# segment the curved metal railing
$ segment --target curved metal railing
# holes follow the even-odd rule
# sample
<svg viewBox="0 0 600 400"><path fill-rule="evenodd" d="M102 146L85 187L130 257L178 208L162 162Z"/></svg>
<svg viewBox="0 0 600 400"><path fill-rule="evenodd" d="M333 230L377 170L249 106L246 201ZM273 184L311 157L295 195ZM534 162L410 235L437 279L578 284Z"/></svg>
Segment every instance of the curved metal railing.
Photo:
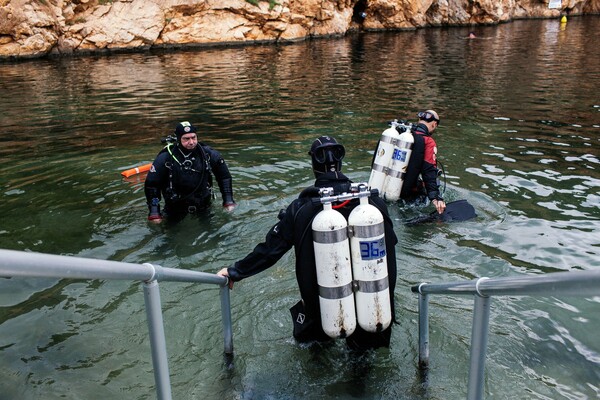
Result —
<svg viewBox="0 0 600 400"><path fill-rule="evenodd" d="M194 271L165 268L158 265L130 263L0 249L0 277L56 278L81 279L140 280L143 285L157 394L159 399L171 399L171 389L158 281L189 282L215 284L220 287L221 308L224 339L224 353L228 356L233 356L233 343L229 291L226 278L212 274ZM484 371L488 333L491 296L508 295L518 296L537 295L568 295L583 296L600 294L600 270L583 271L563 272L540 275L489 279L485 277L470 281L434 284L424 283L414 286L410 289L419 295L419 367L427 370L429 362L428 296L435 294L458 295L474 295L474 303L467 399L482 399Z"/></svg>
<svg viewBox="0 0 600 400"><path fill-rule="evenodd" d="M491 300L491 296L507 295L518 296L538 295L547 296L554 295L595 296L600 294L600 270L560 272L541 275L500 278L491 279L484 277L472 281L435 284L423 283L414 286L410 289L419 295L419 368L427 370L429 362L428 296L434 294L459 295L474 295L475 299L474 303L472 333L470 351L470 363L467 398L470 400L483 399L483 389L484 371L489 325L489 319Z"/></svg>
<svg viewBox="0 0 600 400"><path fill-rule="evenodd" d="M139 280L143 282L144 295L151 347L157 395L160 400L168 400L172 398L161 305L158 281L189 282L213 284L220 286L221 310L223 324L224 344L224 353L231 358L233 354L233 343L229 292L227 278L203 272L165 268L158 265L148 264L137 264L75 257L7 250L0 249L0 277L55 278L125 280Z"/></svg>

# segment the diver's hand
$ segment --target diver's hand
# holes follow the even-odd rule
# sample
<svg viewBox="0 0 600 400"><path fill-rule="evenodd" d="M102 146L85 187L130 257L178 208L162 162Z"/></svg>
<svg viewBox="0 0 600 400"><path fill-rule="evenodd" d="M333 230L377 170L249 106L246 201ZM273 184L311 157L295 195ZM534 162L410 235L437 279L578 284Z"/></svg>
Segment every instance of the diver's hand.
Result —
<svg viewBox="0 0 600 400"><path fill-rule="evenodd" d="M149 209L148 220L149 221L154 223L158 223L162 222L162 214L160 210L160 206L159 201L156 197L156 199L152 199L152 202L148 204Z"/></svg>
<svg viewBox="0 0 600 400"><path fill-rule="evenodd" d="M228 270L226 266L225 268L223 268L219 271L217 273L218 276L221 276L229 278ZM233 289L233 286L234 282L230 279L228 279L228 285L230 289Z"/></svg>
<svg viewBox="0 0 600 400"><path fill-rule="evenodd" d="M158 215L151 215L147 217L149 222L158 224L162 222L162 216Z"/></svg>
<svg viewBox="0 0 600 400"><path fill-rule="evenodd" d="M225 203L227 204L223 204L223 208L227 211L232 211L238 205L235 203Z"/></svg>
<svg viewBox="0 0 600 400"><path fill-rule="evenodd" d="M432 202L436 209L439 214L442 214L444 211L446 207L446 203L442 200L438 199L433 199Z"/></svg>

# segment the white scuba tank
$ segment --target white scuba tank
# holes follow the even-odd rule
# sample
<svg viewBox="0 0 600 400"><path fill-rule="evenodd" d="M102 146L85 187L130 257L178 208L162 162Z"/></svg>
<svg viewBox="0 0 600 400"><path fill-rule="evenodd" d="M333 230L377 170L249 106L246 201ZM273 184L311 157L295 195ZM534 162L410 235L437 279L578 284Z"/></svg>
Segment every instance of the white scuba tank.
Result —
<svg viewBox="0 0 600 400"><path fill-rule="evenodd" d="M382 195L386 201L398 201L400 197L402 187L407 168L411 155L414 142L414 138L409 127L405 127L405 130L399 136L395 143L393 152L387 172Z"/></svg>
<svg viewBox="0 0 600 400"><path fill-rule="evenodd" d="M368 202L368 197L360 197L360 203L350 214L348 220L350 235L350 243L355 289L355 297L358 325L367 332L379 332L388 328L392 319L387 263L387 256L384 231L384 218L379 210Z"/></svg>
<svg viewBox="0 0 600 400"><path fill-rule="evenodd" d="M352 288L352 271L350 250L347 232L347 222L343 215L332 208L332 203L324 203L324 209L315 216L312 225L317 278L319 289L319 301L321 313L321 322L324 333L333 338L343 338L352 334L356 327L355 303Z"/></svg>
<svg viewBox="0 0 600 400"><path fill-rule="evenodd" d="M400 135L393 123L391 127L383 131L379 143L377 147L370 177L368 183L369 189L378 189L379 193L383 193L384 185L388 168L390 165L394 150L394 145Z"/></svg>

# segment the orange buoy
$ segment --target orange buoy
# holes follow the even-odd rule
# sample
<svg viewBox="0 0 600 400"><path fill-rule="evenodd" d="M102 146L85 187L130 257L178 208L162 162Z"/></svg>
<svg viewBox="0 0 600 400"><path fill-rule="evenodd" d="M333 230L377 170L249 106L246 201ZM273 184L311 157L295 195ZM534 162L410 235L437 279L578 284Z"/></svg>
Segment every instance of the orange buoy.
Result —
<svg viewBox="0 0 600 400"><path fill-rule="evenodd" d="M144 172L149 171L152 165L152 163L151 163L140 166L120 172L122 176L128 178L133 175L135 175Z"/></svg>

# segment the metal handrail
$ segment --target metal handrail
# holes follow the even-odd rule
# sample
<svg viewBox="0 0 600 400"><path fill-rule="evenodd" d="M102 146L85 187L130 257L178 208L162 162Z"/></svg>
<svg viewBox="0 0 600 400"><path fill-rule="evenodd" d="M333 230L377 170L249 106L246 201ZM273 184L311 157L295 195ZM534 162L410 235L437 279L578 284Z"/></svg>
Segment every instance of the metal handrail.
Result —
<svg viewBox="0 0 600 400"><path fill-rule="evenodd" d="M419 295L419 368L427 369L429 365L428 295L433 294L460 295L475 295L470 353L470 363L467 398L470 400L483 399L483 387L485 360L488 337L491 296L506 295L518 296L541 295L545 296L556 295L572 295L577 296L596 295L600 294L600 270L560 272L541 275L500 278L491 279L486 277L464 282L455 282L435 284L423 283L413 286L411 290Z"/></svg>
<svg viewBox="0 0 600 400"><path fill-rule="evenodd" d="M228 282L227 278L203 272L166 268L148 263L140 264L37 253L0 249L0 277L58 278L81 279L138 280L143 281L144 287L144 295L151 347L157 395L160 400L168 400L172 398L161 305L158 281L206 283L220 285L221 311L223 324L224 344L224 353L231 358L233 354L233 340Z"/></svg>

